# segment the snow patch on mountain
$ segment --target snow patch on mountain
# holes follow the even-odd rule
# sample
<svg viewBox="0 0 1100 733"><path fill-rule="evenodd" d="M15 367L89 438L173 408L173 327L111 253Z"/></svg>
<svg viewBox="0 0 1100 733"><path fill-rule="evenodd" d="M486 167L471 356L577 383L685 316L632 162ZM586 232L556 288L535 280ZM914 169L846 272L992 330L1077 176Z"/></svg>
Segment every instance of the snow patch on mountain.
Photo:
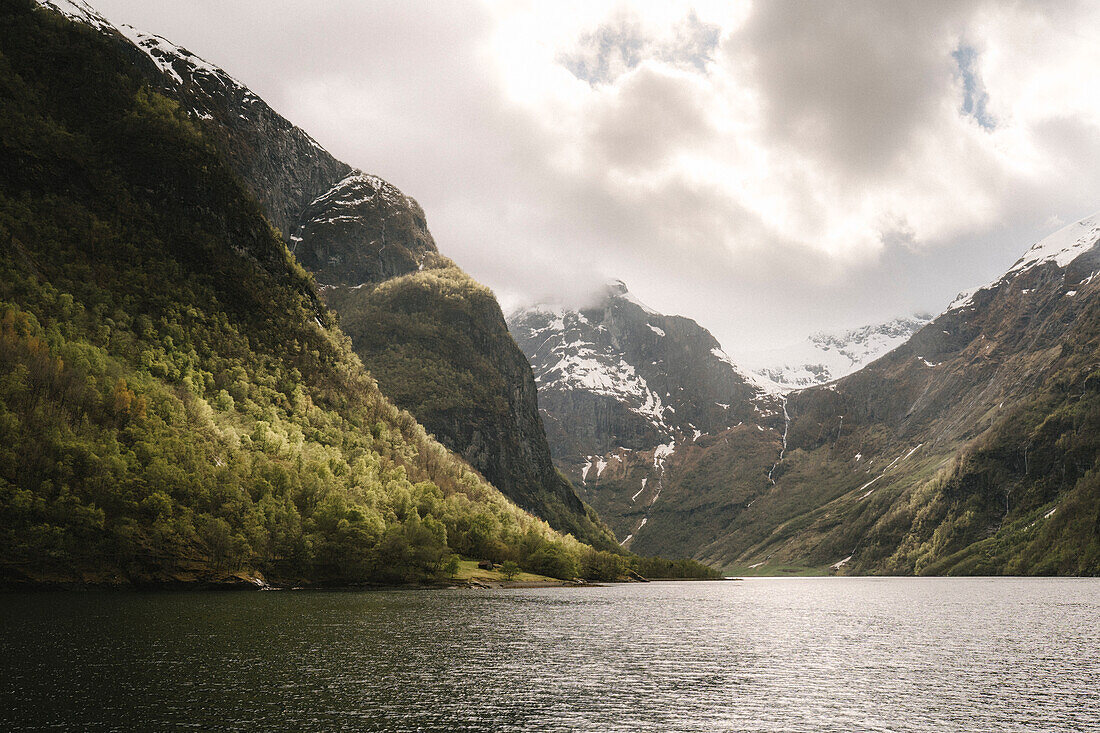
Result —
<svg viewBox="0 0 1100 733"><path fill-rule="evenodd" d="M513 321L525 325L531 338L541 343L538 351L546 356L533 365L535 381L539 389L584 390L614 398L663 432L670 431L665 419L668 408L643 377L608 344L591 338L593 329L581 313L561 307L536 306L511 317Z"/></svg>
<svg viewBox="0 0 1100 733"><path fill-rule="evenodd" d="M186 78L200 83L212 81L227 89L231 89L243 94L242 105L262 103L246 86L219 67L160 36L144 32L129 25L121 24L115 29L147 55L157 66L163 72L178 84L183 85ZM203 116L206 112L196 110L196 114Z"/></svg>
<svg viewBox="0 0 1100 733"><path fill-rule="evenodd" d="M822 331L814 333L798 344L740 355L740 362L750 365L757 377L767 380L784 392L827 383L856 371L902 344L931 320L931 315L922 313L896 318L885 322L842 331Z"/></svg>
<svg viewBox="0 0 1100 733"><path fill-rule="evenodd" d="M115 26L108 21L89 4L80 0L38 0L38 4L42 7L54 10L70 20L86 24L100 31L107 31L116 30Z"/></svg>
<svg viewBox="0 0 1100 733"><path fill-rule="evenodd" d="M315 199L309 206L325 205L327 212L337 212L342 209L349 210L380 197L391 205L403 207L410 205L411 199L390 183L376 176L358 171L354 171L339 181L328 191Z"/></svg>
<svg viewBox="0 0 1100 733"><path fill-rule="evenodd" d="M979 292L997 288L1024 272L1046 263L1053 262L1058 268L1064 268L1079 256L1093 248L1100 240L1100 211L1054 232L1036 243L1003 275L990 283L959 293L946 309L944 313L964 309L973 305L973 298Z"/></svg>

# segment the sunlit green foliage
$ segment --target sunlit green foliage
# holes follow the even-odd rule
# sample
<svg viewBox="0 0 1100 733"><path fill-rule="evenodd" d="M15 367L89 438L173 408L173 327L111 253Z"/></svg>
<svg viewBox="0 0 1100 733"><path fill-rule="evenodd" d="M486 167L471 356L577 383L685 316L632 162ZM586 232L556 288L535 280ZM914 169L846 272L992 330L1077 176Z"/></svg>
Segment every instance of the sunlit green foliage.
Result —
<svg viewBox="0 0 1100 733"><path fill-rule="evenodd" d="M511 338L493 293L444 257L429 252L421 263L421 269L372 286L326 288L325 299L339 315L341 325L351 338L355 350L388 397L414 415L448 446L466 456L488 479L520 505L548 521L554 527L595 546L614 551L619 549L613 535L592 509L577 499L569 482L553 468L534 405L535 388L526 359ZM515 391L530 388L530 406ZM545 455L537 455L540 441Z"/></svg>
<svg viewBox="0 0 1100 733"><path fill-rule="evenodd" d="M584 547L516 508L381 396L318 299L310 278L294 261L255 203L176 104L147 89L108 40L21 1L0 7L0 366L0 562L5 576L53 575L166 579L181 568L260 569L274 578L346 581L405 581L434 576L454 552L525 563L548 552L579 556Z"/></svg>

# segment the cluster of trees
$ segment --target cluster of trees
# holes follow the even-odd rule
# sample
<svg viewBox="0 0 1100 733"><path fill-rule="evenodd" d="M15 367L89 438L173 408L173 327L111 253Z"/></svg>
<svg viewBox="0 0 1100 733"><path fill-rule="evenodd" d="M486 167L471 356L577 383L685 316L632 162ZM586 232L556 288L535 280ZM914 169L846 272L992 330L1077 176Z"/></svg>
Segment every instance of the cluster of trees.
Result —
<svg viewBox="0 0 1100 733"><path fill-rule="evenodd" d="M713 568L691 559L668 559L660 557L639 557L634 562L633 569L644 577L652 579L673 578L704 579L716 579L721 577L721 573Z"/></svg>

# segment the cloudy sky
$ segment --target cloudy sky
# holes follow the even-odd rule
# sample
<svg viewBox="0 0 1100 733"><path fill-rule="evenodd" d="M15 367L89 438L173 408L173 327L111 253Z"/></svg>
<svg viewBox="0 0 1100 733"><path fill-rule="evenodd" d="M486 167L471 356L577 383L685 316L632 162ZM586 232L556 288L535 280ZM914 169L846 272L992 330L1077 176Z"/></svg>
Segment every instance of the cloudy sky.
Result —
<svg viewBox="0 0 1100 733"><path fill-rule="evenodd" d="M388 179L422 204L439 247L511 305L530 299L579 300L609 277L622 278L641 299L663 312L689 315L711 329L733 355L797 340L813 330L861 325L916 311L939 312L958 291L1000 275L1037 237L1100 209L1100 3L908 2L607 3L236 0L91 0L107 18L167 37L230 72L344 161Z"/></svg>

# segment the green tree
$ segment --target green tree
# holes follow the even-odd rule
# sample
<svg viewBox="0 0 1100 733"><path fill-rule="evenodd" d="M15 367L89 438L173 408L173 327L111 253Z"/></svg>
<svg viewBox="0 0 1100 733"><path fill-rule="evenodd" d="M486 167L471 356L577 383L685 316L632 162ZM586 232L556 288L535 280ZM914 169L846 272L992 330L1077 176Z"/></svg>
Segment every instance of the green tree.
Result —
<svg viewBox="0 0 1100 733"><path fill-rule="evenodd" d="M507 559L501 566L501 570L506 580L512 581L520 572L520 566L515 562Z"/></svg>
<svg viewBox="0 0 1100 733"><path fill-rule="evenodd" d="M527 568L533 572L561 579L572 579L578 575L576 558L565 546L557 542L547 542L528 558L526 564Z"/></svg>

